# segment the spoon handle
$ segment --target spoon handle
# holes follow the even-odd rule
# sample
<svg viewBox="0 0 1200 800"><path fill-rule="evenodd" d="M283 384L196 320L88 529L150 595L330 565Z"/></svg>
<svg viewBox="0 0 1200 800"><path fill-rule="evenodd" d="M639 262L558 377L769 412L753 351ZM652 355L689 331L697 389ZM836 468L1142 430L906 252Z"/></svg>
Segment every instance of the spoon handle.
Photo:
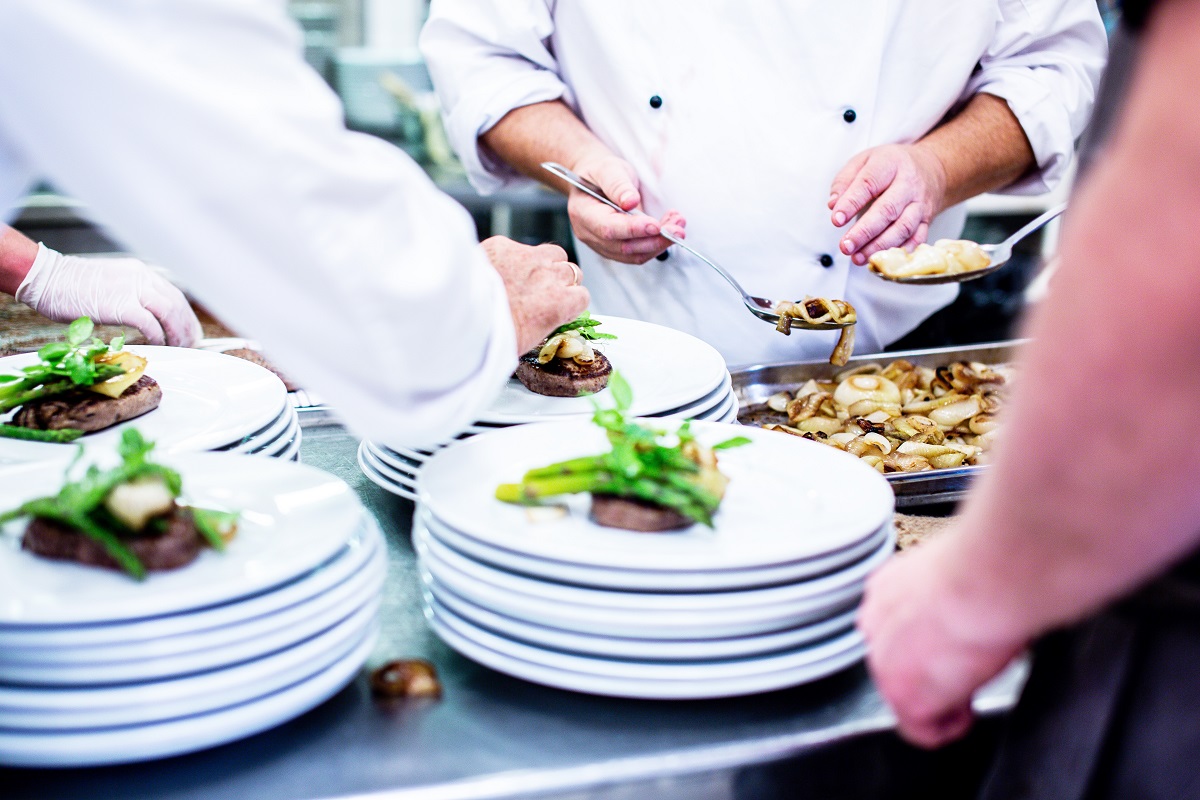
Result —
<svg viewBox="0 0 1200 800"><path fill-rule="evenodd" d="M1011 247L1023 239L1031 233L1037 230L1050 221L1062 214L1067 209L1067 203L1065 202L1049 209L1039 216L1017 231L1002 243L1002 246Z"/></svg>
<svg viewBox="0 0 1200 800"><path fill-rule="evenodd" d="M632 215L632 212L622 208L606 196L598 185L584 177L555 162L542 162L541 167L578 189L622 214Z"/></svg>
<svg viewBox="0 0 1200 800"><path fill-rule="evenodd" d="M584 177L555 162L543 162L541 166L564 181L622 214L633 215L633 212L623 209L606 196L598 185ZM716 271L740 294L748 305L752 302L750 297L735 279L720 266L688 245L681 239L664 230L660 230L660 236L694 256Z"/></svg>

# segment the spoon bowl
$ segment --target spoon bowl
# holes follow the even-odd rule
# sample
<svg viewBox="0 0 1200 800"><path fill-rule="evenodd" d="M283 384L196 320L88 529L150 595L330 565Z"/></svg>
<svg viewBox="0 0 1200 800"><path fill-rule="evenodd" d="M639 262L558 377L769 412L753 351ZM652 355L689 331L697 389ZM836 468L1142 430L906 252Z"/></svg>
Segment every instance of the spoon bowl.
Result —
<svg viewBox="0 0 1200 800"><path fill-rule="evenodd" d="M1067 204L1063 203L1053 207L1017 231L1007 239L997 244L981 245L981 249L987 254L991 263L986 268L954 273L942 273L897 277L875 272L878 277L892 282L915 285L927 285L965 282L978 279L991 274L1003 267L1012 257L1014 246L1029 235L1060 215L1065 211Z"/></svg>

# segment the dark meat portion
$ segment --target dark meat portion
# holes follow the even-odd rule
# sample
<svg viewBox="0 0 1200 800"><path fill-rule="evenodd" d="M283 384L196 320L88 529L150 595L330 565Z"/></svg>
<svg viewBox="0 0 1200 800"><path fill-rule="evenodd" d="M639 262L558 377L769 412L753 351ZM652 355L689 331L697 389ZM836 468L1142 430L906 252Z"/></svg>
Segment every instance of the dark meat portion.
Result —
<svg viewBox="0 0 1200 800"><path fill-rule="evenodd" d="M78 429L87 432L100 431L124 421L138 417L158 407L162 398L162 391L159 385L147 375L143 375L117 398L111 398L86 390L70 391L26 404L19 409L12 420L13 425L40 430Z"/></svg>
<svg viewBox="0 0 1200 800"><path fill-rule="evenodd" d="M276 375L284 384L287 391L292 392L296 391L300 388L273 365L260 352L247 348L241 348L224 351L222 352L227 355L248 361L264 368Z"/></svg>
<svg viewBox="0 0 1200 800"><path fill-rule="evenodd" d="M122 543L129 547L149 571L164 571L178 568L193 562L204 545L204 539L196 528L191 512L181 508L170 515L166 531L161 534L122 538ZM27 526L22 542L23 549L47 558L118 570L119 566L108 554L100 543L59 522L35 518Z"/></svg>
<svg viewBox="0 0 1200 800"><path fill-rule="evenodd" d="M692 520L673 510L643 500L600 494L592 494L591 519L599 525L640 532L659 532L686 528L694 524Z"/></svg>
<svg viewBox="0 0 1200 800"><path fill-rule="evenodd" d="M573 397L597 393L607 386L612 370L611 364L603 354L597 352L593 361L588 363L580 363L570 358L555 358L545 364L538 364L536 350L522 357L515 372L516 378L532 392L550 397Z"/></svg>

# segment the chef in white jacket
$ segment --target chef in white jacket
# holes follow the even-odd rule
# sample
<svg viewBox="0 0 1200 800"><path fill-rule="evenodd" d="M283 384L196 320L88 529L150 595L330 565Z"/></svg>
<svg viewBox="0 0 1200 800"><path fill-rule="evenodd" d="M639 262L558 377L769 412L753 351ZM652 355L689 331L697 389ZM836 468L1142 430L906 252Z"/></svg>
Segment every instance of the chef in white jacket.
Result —
<svg viewBox="0 0 1200 800"><path fill-rule="evenodd" d="M728 268L750 293L779 300L815 296L846 299L859 310L858 349L876 352L955 298L955 286L909 287L888 283L856 266L879 249L960 235L965 215L961 201L984 190L1042 194L1063 177L1089 114L1107 46L1095 0L912 0L845 3L664 0L435 0L420 42L441 99L450 138L476 187L485 194L530 176L547 181L538 164L556 160L597 181L623 208L645 212L628 218L571 189L569 209L595 311L656 321L694 334L717 346L731 365L828 356L836 333L796 333L787 339L747 312L719 276L657 235L663 229L680 234Z"/></svg>
<svg viewBox="0 0 1200 800"><path fill-rule="evenodd" d="M518 354L587 306L587 294L560 247L529 248L499 239L478 246L470 216L434 186L415 163L383 141L346 131L337 97L302 60L302 36L280 0L8 0L0 4L0 208L6 208L39 176L86 203L98 218L138 251L173 268L191 290L234 328L261 341L280 366L335 405L360 434L398 443L433 442L474 419L509 377Z"/></svg>

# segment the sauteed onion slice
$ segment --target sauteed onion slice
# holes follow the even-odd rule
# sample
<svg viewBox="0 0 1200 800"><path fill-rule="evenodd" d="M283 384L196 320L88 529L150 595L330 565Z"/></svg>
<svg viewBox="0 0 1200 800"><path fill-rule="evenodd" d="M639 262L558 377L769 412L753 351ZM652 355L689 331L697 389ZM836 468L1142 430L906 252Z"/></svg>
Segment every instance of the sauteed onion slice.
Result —
<svg viewBox="0 0 1200 800"><path fill-rule="evenodd" d="M902 359L886 365L868 364L840 372L831 379L810 379L791 393L783 390L771 396L766 404L771 411L786 416L787 424L769 423L764 427L815 440L854 454L882 473L951 468L982 463L999 430L998 419L1010 376L1007 368L974 362L955 362L933 370Z"/></svg>

